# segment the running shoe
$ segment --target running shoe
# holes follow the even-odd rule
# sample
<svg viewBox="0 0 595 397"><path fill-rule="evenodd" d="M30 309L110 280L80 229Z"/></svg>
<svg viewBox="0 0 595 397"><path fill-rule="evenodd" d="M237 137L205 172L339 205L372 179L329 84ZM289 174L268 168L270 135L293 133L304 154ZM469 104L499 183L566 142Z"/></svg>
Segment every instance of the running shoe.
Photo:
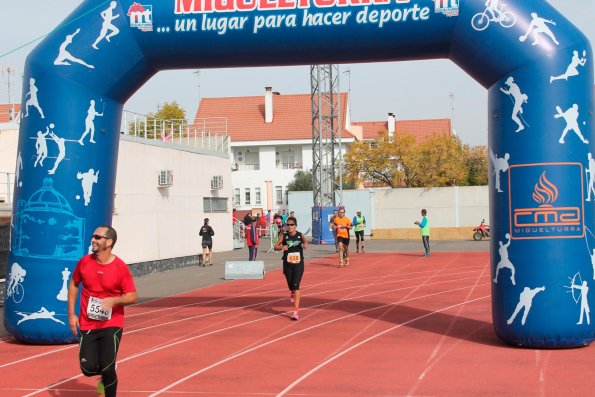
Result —
<svg viewBox="0 0 595 397"><path fill-rule="evenodd" d="M291 315L291 320L295 321L299 320L299 316L298 311L294 311L292 317Z"/></svg>
<svg viewBox="0 0 595 397"><path fill-rule="evenodd" d="M97 394L100 396L105 396L105 390L104 385L101 379L100 379L97 386Z"/></svg>
<svg viewBox="0 0 595 397"><path fill-rule="evenodd" d="M345 257L344 263L345 261L345 266L349 266L349 257L348 257L346 259Z"/></svg>

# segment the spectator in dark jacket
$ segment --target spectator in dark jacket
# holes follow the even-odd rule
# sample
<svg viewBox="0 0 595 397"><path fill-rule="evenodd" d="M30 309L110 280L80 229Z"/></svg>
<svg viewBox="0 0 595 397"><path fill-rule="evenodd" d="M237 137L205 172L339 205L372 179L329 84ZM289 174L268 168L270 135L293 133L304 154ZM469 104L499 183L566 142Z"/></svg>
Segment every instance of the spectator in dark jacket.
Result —
<svg viewBox="0 0 595 397"><path fill-rule="evenodd" d="M252 217L249 214L245 217L244 222L246 226L246 239L249 251L249 261L255 261L257 254L259 242L259 238L257 230L257 225L253 221Z"/></svg>

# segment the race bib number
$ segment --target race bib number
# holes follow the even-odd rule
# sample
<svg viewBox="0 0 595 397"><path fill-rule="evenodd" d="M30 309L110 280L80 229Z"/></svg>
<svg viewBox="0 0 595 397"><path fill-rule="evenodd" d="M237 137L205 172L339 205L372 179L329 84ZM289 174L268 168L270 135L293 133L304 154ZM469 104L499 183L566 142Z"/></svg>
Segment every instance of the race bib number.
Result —
<svg viewBox="0 0 595 397"><path fill-rule="evenodd" d="M110 319L112 314L112 310L106 311L102 310L102 299L94 297L90 297L87 308L87 315L89 319L101 321L106 321Z"/></svg>
<svg viewBox="0 0 595 397"><path fill-rule="evenodd" d="M291 253L288 253L287 258L288 263L295 264L296 264L300 263L301 259L301 256L299 252L295 252Z"/></svg>

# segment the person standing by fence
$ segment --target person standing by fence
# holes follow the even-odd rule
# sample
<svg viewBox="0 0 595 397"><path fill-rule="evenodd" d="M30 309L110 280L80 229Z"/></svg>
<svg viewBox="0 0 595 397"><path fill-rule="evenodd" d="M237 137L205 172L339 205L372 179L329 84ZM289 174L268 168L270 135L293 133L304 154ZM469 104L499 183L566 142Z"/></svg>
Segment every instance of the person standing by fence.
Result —
<svg viewBox="0 0 595 397"><path fill-rule="evenodd" d="M421 236L425 251L425 256L430 256L430 245L429 241L430 235L430 227L429 222L427 218L427 213L426 209L421 209L422 221L417 221L413 222L420 227Z"/></svg>
<svg viewBox="0 0 595 397"><path fill-rule="evenodd" d="M249 261L254 261L256 260L259 243L259 237L257 227L252 218L248 214L244 220L246 227L246 239L249 251Z"/></svg>
<svg viewBox="0 0 595 397"><path fill-rule="evenodd" d="M204 225L200 228L199 236L202 236L202 258L201 263L204 268L207 263L212 266L212 237L215 233L211 226L209 224L209 219L205 217L204 221ZM207 248L208 250L208 262L207 259Z"/></svg>

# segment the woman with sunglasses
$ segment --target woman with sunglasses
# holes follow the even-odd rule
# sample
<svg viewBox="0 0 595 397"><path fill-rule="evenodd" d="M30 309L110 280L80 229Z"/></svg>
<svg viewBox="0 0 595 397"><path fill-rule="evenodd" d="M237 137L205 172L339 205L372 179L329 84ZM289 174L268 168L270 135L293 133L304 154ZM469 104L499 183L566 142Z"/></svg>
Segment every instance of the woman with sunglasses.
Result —
<svg viewBox="0 0 595 397"><path fill-rule="evenodd" d="M304 258L303 253L307 246L307 241L303 233L297 231L297 223L296 218L291 216L287 218L286 225L288 230L281 235L274 247L275 251L283 251L283 272L286 278L288 287L291 292L290 300L294 305L294 310L290 320L298 321L299 317L300 296L300 284L304 271Z"/></svg>

